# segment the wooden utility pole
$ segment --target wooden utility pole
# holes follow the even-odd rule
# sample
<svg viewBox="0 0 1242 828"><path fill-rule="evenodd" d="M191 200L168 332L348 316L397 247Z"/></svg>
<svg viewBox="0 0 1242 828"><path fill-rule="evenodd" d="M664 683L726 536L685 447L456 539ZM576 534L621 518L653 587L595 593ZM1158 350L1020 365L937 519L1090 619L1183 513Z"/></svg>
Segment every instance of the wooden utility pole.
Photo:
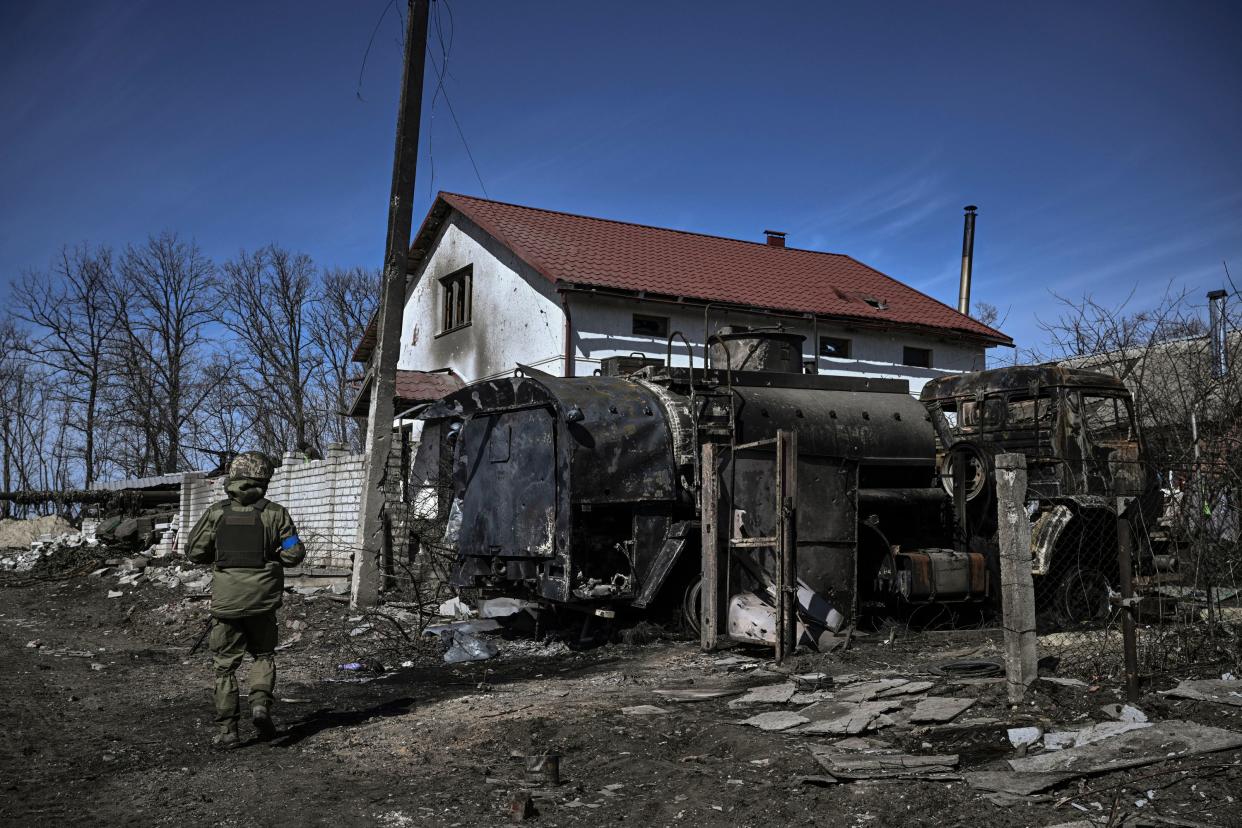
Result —
<svg viewBox="0 0 1242 828"><path fill-rule="evenodd" d="M382 291L377 317L377 341L373 357L363 487L360 508L360 542L354 556L351 601L352 607L370 607L377 602L384 575L380 564L385 532L382 516L386 497L383 485L391 450L396 365L399 353L413 207L430 0L409 0L402 87L398 115Z"/></svg>

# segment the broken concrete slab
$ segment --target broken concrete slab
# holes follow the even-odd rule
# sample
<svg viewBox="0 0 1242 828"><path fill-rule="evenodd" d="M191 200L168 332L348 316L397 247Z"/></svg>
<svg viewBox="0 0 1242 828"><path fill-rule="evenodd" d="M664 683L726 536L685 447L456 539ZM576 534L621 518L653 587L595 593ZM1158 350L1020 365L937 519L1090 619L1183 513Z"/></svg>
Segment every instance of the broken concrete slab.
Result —
<svg viewBox="0 0 1242 828"><path fill-rule="evenodd" d="M958 763L958 755L915 755L896 752L869 751L865 752L841 750L838 746L813 745L809 748L813 757L834 777L840 779L880 779L889 778L924 779L957 779L961 776L953 772Z"/></svg>
<svg viewBox="0 0 1242 828"><path fill-rule="evenodd" d="M978 790L991 791L1026 796L1048 789L1068 780L1075 778L1075 774L1062 772L977 771L964 773L963 777L970 786Z"/></svg>
<svg viewBox="0 0 1242 828"><path fill-rule="evenodd" d="M1043 734L1041 728L1032 726L1032 727L1009 728L1007 731L1008 738L1012 746L1016 749L1020 749L1028 747L1038 742Z"/></svg>
<svg viewBox="0 0 1242 828"><path fill-rule="evenodd" d="M730 707L734 708L756 704L787 704L797 691L796 685L792 682L768 685L753 688L745 695L728 703Z"/></svg>
<svg viewBox="0 0 1242 828"><path fill-rule="evenodd" d="M953 697L928 697L918 702L911 714L910 723L938 723L950 721L975 704L975 698L966 699Z"/></svg>
<svg viewBox="0 0 1242 828"><path fill-rule="evenodd" d="M932 681L908 681L903 684L887 689L881 690L875 694L874 698L879 699L913 695L924 692L931 689L936 683Z"/></svg>
<svg viewBox="0 0 1242 828"><path fill-rule="evenodd" d="M740 722L740 724L755 727L767 731L783 731L809 721L806 717L790 711L771 711L756 715Z"/></svg>
<svg viewBox="0 0 1242 828"><path fill-rule="evenodd" d="M1148 718L1145 713L1136 707L1128 704L1123 705L1114 703L1102 706L1102 711L1111 718L1119 721L1128 722L1147 722Z"/></svg>
<svg viewBox="0 0 1242 828"><path fill-rule="evenodd" d="M1181 680L1176 688L1166 691L1159 691L1161 695L1242 707L1242 680L1205 679L1203 680Z"/></svg>
<svg viewBox="0 0 1242 828"><path fill-rule="evenodd" d="M865 731L891 725L893 721L883 714L900 707L900 701L879 700L854 704L839 702L824 702L800 711L801 715L808 717L813 722L799 729L799 733L837 735L854 735Z"/></svg>
<svg viewBox="0 0 1242 828"><path fill-rule="evenodd" d="M1172 720L1156 724L1136 723L1104 723L1116 726L1129 726L1134 728L1100 741L1008 761L1013 770L1023 772L1065 772L1077 775L1086 775L1145 765L1173 758L1203 754L1242 747L1242 733L1197 724L1193 722Z"/></svg>
<svg viewBox="0 0 1242 828"><path fill-rule="evenodd" d="M877 698L880 694L911 683L909 679L901 678L894 678L890 679L881 679L863 682L850 687L839 694L837 699L847 702L861 702L870 701Z"/></svg>
<svg viewBox="0 0 1242 828"><path fill-rule="evenodd" d="M702 701L737 695L746 692L746 688L742 687L731 688L727 687L685 687L681 688L658 688L652 692L667 701L680 703Z"/></svg>

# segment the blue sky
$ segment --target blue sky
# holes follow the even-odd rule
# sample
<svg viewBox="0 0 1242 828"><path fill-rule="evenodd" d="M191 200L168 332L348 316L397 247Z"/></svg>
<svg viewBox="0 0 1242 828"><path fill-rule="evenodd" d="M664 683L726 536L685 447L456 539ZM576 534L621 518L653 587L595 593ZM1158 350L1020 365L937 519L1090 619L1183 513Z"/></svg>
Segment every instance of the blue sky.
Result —
<svg viewBox="0 0 1242 828"><path fill-rule="evenodd" d="M1037 317L1055 314L1051 291L1116 301L1137 288L1137 303L1172 282L1197 294L1224 285L1222 258L1242 275L1242 5L1235 2L983 3L501 2L497 0L438 0L439 30L450 43L446 88L491 198L759 241L765 228L787 230L791 246L848 253L950 304L955 303L963 204L979 204L974 297L998 306L1019 346L1038 345ZM358 100L362 54L387 0L342 3L0 2L0 281L46 265L62 244L85 241L120 246L168 228L192 237L216 260L273 241L308 253L323 264L376 266L382 258L400 63L400 25L390 9L371 50ZM414 221L420 221L436 188L483 195L442 95L431 108L436 73L429 70ZM442 58L433 20L433 55Z"/></svg>

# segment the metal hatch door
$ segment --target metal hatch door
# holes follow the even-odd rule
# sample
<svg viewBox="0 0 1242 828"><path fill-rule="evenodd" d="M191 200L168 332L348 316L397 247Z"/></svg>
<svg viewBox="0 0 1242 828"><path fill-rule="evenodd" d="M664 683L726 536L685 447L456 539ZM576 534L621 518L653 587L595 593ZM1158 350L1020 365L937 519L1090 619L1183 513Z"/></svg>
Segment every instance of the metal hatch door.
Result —
<svg viewBox="0 0 1242 828"><path fill-rule="evenodd" d="M557 502L555 422L549 409L541 407L479 415L467 421L462 432L462 450L466 474L459 545L463 554L515 557L548 557L556 554L555 541Z"/></svg>

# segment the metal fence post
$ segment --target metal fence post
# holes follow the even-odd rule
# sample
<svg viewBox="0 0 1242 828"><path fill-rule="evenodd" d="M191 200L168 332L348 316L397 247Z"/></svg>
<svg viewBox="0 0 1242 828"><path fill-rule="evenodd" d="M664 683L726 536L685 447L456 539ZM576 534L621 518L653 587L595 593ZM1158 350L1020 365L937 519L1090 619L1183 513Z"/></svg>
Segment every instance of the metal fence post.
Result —
<svg viewBox="0 0 1242 828"><path fill-rule="evenodd" d="M711 651L716 649L723 621L727 614L727 608L721 600L721 596L725 589L725 575L729 552L727 545L721 543L720 534L721 523L719 508L719 483L717 471L717 446L708 442L702 448L700 503L701 562L700 615L701 650Z"/></svg>
<svg viewBox="0 0 1242 828"><path fill-rule="evenodd" d="M1020 454L998 454L995 459L1004 639L1008 697L1011 704L1022 701L1027 689L1037 676L1037 662L1034 588L1031 567L1030 523L1024 504L1027 485L1026 458Z"/></svg>

